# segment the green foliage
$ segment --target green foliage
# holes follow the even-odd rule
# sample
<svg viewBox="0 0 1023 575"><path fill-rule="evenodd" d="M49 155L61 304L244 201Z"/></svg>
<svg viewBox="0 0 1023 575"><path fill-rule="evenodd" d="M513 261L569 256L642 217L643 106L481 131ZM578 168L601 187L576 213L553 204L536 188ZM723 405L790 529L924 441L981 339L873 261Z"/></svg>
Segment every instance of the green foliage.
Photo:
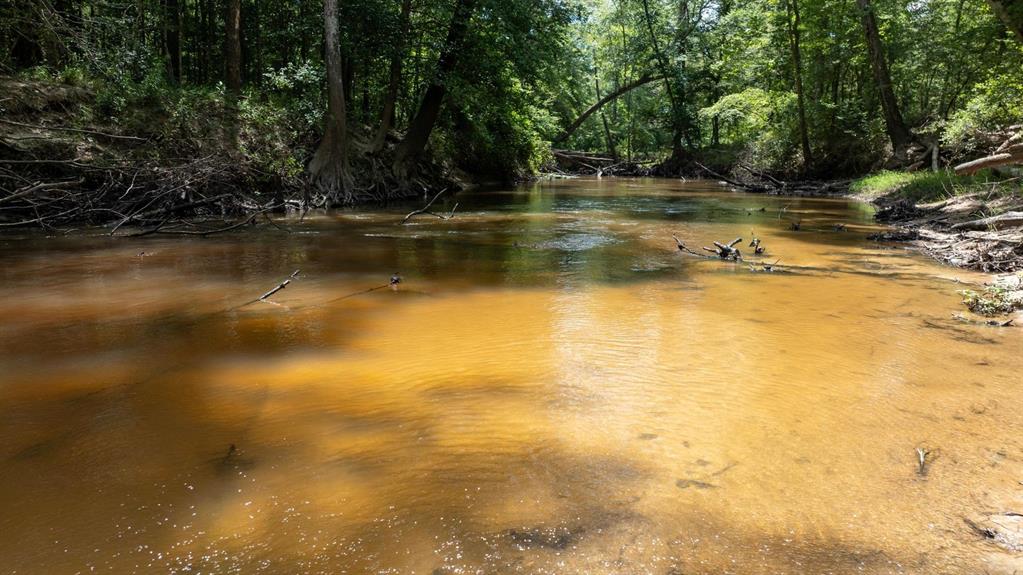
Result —
<svg viewBox="0 0 1023 575"><path fill-rule="evenodd" d="M740 161L768 170L833 177L863 172L884 160L888 143L858 8L850 0L713 0L698 5L680 0L478 0L455 71L443 80L448 92L431 143L436 152L469 170L507 177L529 174L550 159L550 141L602 96L649 75L666 75L609 102L559 146L619 155L624 159L664 159L679 140L697 158ZM190 141L216 137L222 123L208 119L225 111L223 80L226 27L222 3L178 0L176 16L167 9L174 3L152 0L124 3L11 1L0 7L0 71L90 88L98 101L86 114L152 131L172 129ZM897 99L908 125L919 133L942 138L943 149L961 156L981 151L983 134L1023 121L1023 50L983 0L873 1ZM272 1L242 3L243 79L241 146L260 164L291 172L302 163L320 130L325 108L322 3L318 0ZM426 87L433 81L455 3L451 0L413 1L407 24L401 16L401 0L353 0L341 3L341 47L351 134L373 133L387 97L392 59L402 63L394 127L400 133L415 115ZM802 165L795 86L796 72L802 81L813 166ZM801 71L793 63L790 9L800 9ZM172 36L180 46L179 78L169 51Z"/></svg>
<svg viewBox="0 0 1023 575"><path fill-rule="evenodd" d="M983 291L965 290L959 291L963 298L963 302L970 311L985 316L995 316L1009 314L1019 307L1022 303L1014 292L1003 285L997 284L986 287Z"/></svg>
<svg viewBox="0 0 1023 575"><path fill-rule="evenodd" d="M968 150L973 146L979 133L995 131L1023 121L1023 74L1004 73L991 77L974 88L975 95L967 101L966 105L951 116L943 137L945 144L961 150Z"/></svg>
<svg viewBox="0 0 1023 575"><path fill-rule="evenodd" d="M776 168L782 165L793 155L796 145L796 94L789 92L770 92L757 88L749 88L740 92L724 96L712 105L699 111L700 120L709 127L715 118L719 122L722 135L721 142L742 148L756 166L763 168Z"/></svg>

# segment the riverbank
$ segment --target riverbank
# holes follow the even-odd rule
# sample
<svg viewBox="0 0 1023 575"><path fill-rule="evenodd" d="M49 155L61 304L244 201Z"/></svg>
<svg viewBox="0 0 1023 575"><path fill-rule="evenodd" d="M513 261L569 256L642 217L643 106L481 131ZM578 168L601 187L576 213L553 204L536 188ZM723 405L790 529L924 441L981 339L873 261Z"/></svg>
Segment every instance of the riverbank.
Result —
<svg viewBox="0 0 1023 575"><path fill-rule="evenodd" d="M232 97L223 90L180 89L119 92L107 85L71 78L61 81L0 77L0 206L0 228L30 226L58 230L81 225L100 225L143 232L196 222L209 223L207 231L224 228L239 218L256 217L261 213L397 200L422 196L428 190L457 189L468 177L452 162L428 152L418 159L404 180L397 182L388 170L399 135L394 134L370 154L373 134L368 126L351 126L351 187L343 196L329 197L310 183L306 168L319 140L318 113L297 105L287 106L269 97Z"/></svg>
<svg viewBox="0 0 1023 575"><path fill-rule="evenodd" d="M883 172L854 181L848 190L851 196L877 206L876 219L893 227L893 231L877 235L877 240L907 243L947 265L992 273L992 281L979 290L964 290L964 302L974 312L987 316L1023 315L1023 269L1023 186L1019 177L998 178L987 175L963 177L931 172Z"/></svg>

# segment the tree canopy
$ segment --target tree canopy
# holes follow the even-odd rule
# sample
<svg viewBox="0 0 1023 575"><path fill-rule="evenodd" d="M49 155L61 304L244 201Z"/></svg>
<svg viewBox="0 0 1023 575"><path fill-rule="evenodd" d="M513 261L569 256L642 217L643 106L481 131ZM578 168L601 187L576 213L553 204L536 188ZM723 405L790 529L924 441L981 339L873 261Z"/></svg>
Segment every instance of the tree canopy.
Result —
<svg viewBox="0 0 1023 575"><path fill-rule="evenodd" d="M242 136L242 153L265 153L267 165L320 172L338 189L359 185L343 172L378 168L361 160L389 149L386 169L415 172L414 160L425 153L475 173L504 177L532 174L551 161L552 146L604 154L621 161L651 160L681 171L694 156L721 165L737 162L777 171L838 174L861 172L914 144L961 152L977 145L977 134L1023 121L1023 51L1018 2L993 0L448 0L14 0L0 7L0 70L7 74L93 84L105 114L116 118L148 102L166 116L199 114L212 99L229 98L241 118L288 128L290 151L267 151Z"/></svg>

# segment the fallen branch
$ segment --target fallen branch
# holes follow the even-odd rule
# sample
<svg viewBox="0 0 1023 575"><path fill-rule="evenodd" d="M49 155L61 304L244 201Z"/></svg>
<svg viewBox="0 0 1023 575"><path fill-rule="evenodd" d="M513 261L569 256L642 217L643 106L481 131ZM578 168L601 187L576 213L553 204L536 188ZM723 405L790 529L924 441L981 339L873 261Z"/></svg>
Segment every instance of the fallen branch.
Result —
<svg viewBox="0 0 1023 575"><path fill-rule="evenodd" d="M457 202L454 207L447 216L440 215L429 211L429 209L433 204L448 188L444 188L437 193L423 208L411 212L406 215L399 225L404 225L414 216L426 213L427 214L433 215L442 219L449 219L453 217L454 211L458 206Z"/></svg>
<svg viewBox="0 0 1023 575"><path fill-rule="evenodd" d="M742 238L737 238L726 245L716 241L712 242L717 248L702 247L701 249L715 255L713 256L708 256L697 252L691 249L682 242L674 233L672 236L676 243L679 250L692 255L700 257L726 260L739 261L743 260L740 250L736 249L734 246L741 242Z"/></svg>
<svg viewBox="0 0 1023 575"><path fill-rule="evenodd" d="M735 187L753 192L762 192L767 190L767 188L742 183L726 177L712 170L698 162L693 162L704 171L710 175Z"/></svg>
<svg viewBox="0 0 1023 575"><path fill-rule="evenodd" d="M689 248L674 234L671 234L677 245L678 250L698 257L711 259L713 256L709 256L696 252Z"/></svg>
<svg viewBox="0 0 1023 575"><path fill-rule="evenodd" d="M1023 163L1023 143L1008 147L1006 151L960 164L954 167L954 172L958 175L971 175L984 168Z"/></svg>
<svg viewBox="0 0 1023 575"><path fill-rule="evenodd" d="M295 270L291 275L277 286L264 294L257 301L261 301L265 300L276 293L286 288L291 282L291 280L296 278L299 274L301 270Z"/></svg>
<svg viewBox="0 0 1023 575"><path fill-rule="evenodd" d="M0 119L0 122L11 125L33 129L52 131L61 131L86 134L104 137L114 139L119 139L146 142L146 139L132 136L125 136L112 134L89 130L61 127L44 126L40 125L25 124L4 119Z"/></svg>
<svg viewBox="0 0 1023 575"><path fill-rule="evenodd" d="M788 184L788 183L777 179L770 175L766 173L754 170L750 167L746 165L742 164L738 164L738 167L742 168L748 172L752 175L759 178L768 180L780 187L784 189Z"/></svg>

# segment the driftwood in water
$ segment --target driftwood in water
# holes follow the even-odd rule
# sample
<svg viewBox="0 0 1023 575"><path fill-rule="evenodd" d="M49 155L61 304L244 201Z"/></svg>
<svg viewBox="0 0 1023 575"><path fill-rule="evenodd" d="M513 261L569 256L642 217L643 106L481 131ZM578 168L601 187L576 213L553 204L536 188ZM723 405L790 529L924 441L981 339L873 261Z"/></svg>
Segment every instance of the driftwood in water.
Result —
<svg viewBox="0 0 1023 575"><path fill-rule="evenodd" d="M444 220L450 219L454 217L454 213L458 206L457 201L451 211L447 214L438 214L429 210L433 203L449 188L444 188L437 193L423 208L413 211L406 215L399 225L404 225L413 217L420 214L429 214Z"/></svg>
<svg viewBox="0 0 1023 575"><path fill-rule="evenodd" d="M928 467L932 458L932 451L918 446L915 451L917 456L917 474L922 477L926 476L928 471Z"/></svg>
<svg viewBox="0 0 1023 575"><path fill-rule="evenodd" d="M276 293L286 288L291 282L294 279L300 274L300 270L295 270L291 275L277 286L272 289L261 296L257 301L261 301L265 300Z"/></svg>
<svg viewBox="0 0 1023 575"><path fill-rule="evenodd" d="M715 255L709 256L695 251L691 249L674 234L672 236L676 243L679 250L686 253L700 257L737 261L743 260L740 250L733 247L742 241L742 238L737 238L727 244L714 241L715 249L707 247L701 247L705 251Z"/></svg>

